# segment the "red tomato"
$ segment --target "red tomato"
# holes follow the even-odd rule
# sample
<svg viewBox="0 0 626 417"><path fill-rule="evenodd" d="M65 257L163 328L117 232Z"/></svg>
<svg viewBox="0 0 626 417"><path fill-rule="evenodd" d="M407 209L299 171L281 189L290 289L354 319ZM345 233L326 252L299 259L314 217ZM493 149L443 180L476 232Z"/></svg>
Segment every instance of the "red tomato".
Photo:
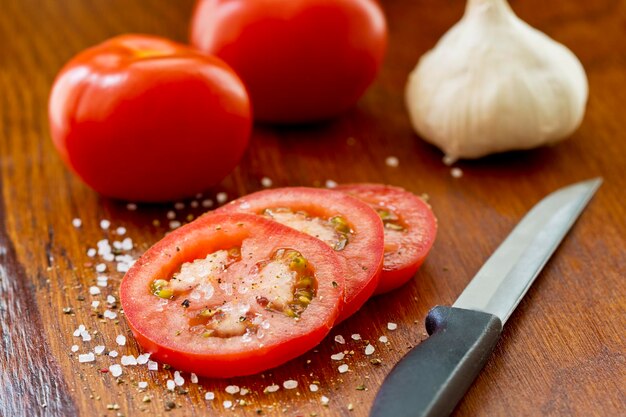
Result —
<svg viewBox="0 0 626 417"><path fill-rule="evenodd" d="M429 252L435 240L437 229L437 221L428 204L420 198L402 188L376 184L339 185L336 189L354 196L367 203L379 214L384 224L384 242L385 250L383 268L378 286L374 294L381 294L397 288L413 277Z"/></svg>
<svg viewBox="0 0 626 417"><path fill-rule="evenodd" d="M347 274L345 278L345 305L338 320L341 321L353 314L364 304L373 293L378 283L383 259L383 227L380 218L368 205L343 193L330 190L300 187L288 187L257 192L240 198L220 208L216 212L243 212L261 215L315 237L325 242L334 249L342 261Z"/></svg>
<svg viewBox="0 0 626 417"><path fill-rule="evenodd" d="M171 233L147 251L122 279L120 298L127 320L139 344L155 358L178 369L210 377L228 377L257 373L281 364L316 346L326 336L337 317L342 302L343 270L337 256L328 246L314 238L258 216L247 214L219 214L203 217Z"/></svg>
<svg viewBox="0 0 626 417"><path fill-rule="evenodd" d="M136 201L165 201L191 195L218 183L234 169L245 151L251 131L251 110L248 96L243 84L231 69L219 59L201 54L188 47L160 38L136 35L127 35L114 38L80 53L63 68L53 86L49 103L49 117L53 142L67 165L88 185L105 196Z"/></svg>
<svg viewBox="0 0 626 417"><path fill-rule="evenodd" d="M387 34L385 17L378 3L372 0L199 0L192 21L191 39L193 44L201 50L224 59L240 75L250 92L256 118L261 121L294 123L314 121L338 115L354 105L373 81L381 65L386 48Z"/></svg>

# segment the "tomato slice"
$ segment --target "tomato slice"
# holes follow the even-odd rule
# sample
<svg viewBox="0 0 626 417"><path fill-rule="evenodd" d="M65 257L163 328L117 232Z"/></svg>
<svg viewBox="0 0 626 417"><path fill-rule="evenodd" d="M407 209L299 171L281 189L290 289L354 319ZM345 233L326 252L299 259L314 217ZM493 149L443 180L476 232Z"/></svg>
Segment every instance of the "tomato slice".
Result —
<svg viewBox="0 0 626 417"><path fill-rule="evenodd" d="M377 184L350 184L339 186L335 189L347 193L367 203L378 213L384 224L384 244L385 248L383 268L375 294L385 293L399 287L411 279L422 264L433 244L437 233L437 221L429 205L421 198L399 187Z"/></svg>
<svg viewBox="0 0 626 417"><path fill-rule="evenodd" d="M291 227L315 237L327 243L339 255L347 274L345 278L345 304L338 320L342 321L357 311L373 293L376 288L382 267L383 255L383 225L377 214L366 204L343 193L330 190L301 187L288 187L257 192L240 198L220 208L216 212L245 212L260 215Z"/></svg>
<svg viewBox="0 0 626 417"><path fill-rule="evenodd" d="M326 336L339 314L343 296L343 266L334 251L318 240L272 221L250 214L229 213L204 216L168 235L149 249L127 273L121 284L120 299L127 319L138 343L155 358L178 369L210 377L227 377L252 374L277 366L313 348Z"/></svg>

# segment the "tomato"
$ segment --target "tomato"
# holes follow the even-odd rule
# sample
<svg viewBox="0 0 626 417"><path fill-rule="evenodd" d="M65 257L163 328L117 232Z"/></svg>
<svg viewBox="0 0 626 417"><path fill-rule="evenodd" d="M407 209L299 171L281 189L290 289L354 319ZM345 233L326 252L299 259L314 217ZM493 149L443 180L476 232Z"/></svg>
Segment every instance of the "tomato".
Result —
<svg viewBox="0 0 626 417"><path fill-rule="evenodd" d="M346 272L345 281L345 305L338 320L341 321L353 314L364 304L373 293L378 283L383 259L383 225L378 215L366 204L343 193L330 190L301 187L289 187L261 191L240 198L220 208L216 212L243 212L261 215L318 238L334 249L341 259Z"/></svg>
<svg viewBox="0 0 626 417"><path fill-rule="evenodd" d="M375 78L381 65L386 48L387 36L386 21L382 10L375 0L199 0L192 20L191 41L199 49L224 59L243 79L250 92L256 118L261 121L291 123L315 121L335 116L347 110L355 104Z"/></svg>
<svg viewBox="0 0 626 417"><path fill-rule="evenodd" d="M230 67L218 58L206 56L185 46L161 38L136 35L126 35L114 38L78 54L62 69L53 86L49 102L49 116L52 139L63 160L86 184L105 196L135 201L165 201L192 195L218 183L235 168L247 147L251 129L251 107L245 87Z"/></svg>
<svg viewBox="0 0 626 417"><path fill-rule="evenodd" d="M138 343L155 358L178 369L210 377L229 377L257 373L281 364L316 346L326 335L338 316L342 301L343 269L335 252L319 240L258 216L247 214L217 214L203 217L171 233L148 250L124 276L120 290L120 299L127 320Z"/></svg>
<svg viewBox="0 0 626 417"><path fill-rule="evenodd" d="M401 286L413 277L429 252L435 240L437 229L437 221L429 205L419 197L398 187L374 184L339 185L336 189L356 197L367 203L379 214L384 224L384 240L385 250L383 268L375 294L385 293Z"/></svg>

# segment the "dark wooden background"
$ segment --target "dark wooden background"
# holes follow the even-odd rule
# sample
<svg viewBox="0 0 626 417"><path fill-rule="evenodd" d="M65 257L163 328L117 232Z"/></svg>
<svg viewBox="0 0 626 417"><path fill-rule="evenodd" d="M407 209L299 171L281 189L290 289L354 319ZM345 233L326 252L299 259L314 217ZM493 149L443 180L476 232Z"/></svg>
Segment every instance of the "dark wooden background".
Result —
<svg viewBox="0 0 626 417"><path fill-rule="evenodd" d="M264 375L226 381L204 380L193 386L185 374L187 393L170 393L164 386L172 371L148 372L145 367L126 368L120 380L99 371L114 361L99 356L94 364L80 364L70 345L79 344L81 353L100 343L113 350L117 333L131 335L124 321L99 320L89 305L94 298L87 292L97 276L85 251L103 237L116 238L98 227L100 219L110 219L113 227L125 226L136 243L135 256L167 232L166 214L172 205L152 206L129 211L124 204L100 198L66 170L50 143L46 111L47 98L53 78L64 62L79 51L116 34L138 32L157 34L185 41L193 1L149 0L2 0L0 16L0 416L256 415L258 409L271 416L366 416L378 386L396 361L424 337L423 319L431 305L452 303L487 257L521 217L541 197L560 186L599 175L605 179L604 185L509 321L491 361L454 413L459 416L551 415L616 416L625 413L626 287L625 283L626 185L626 2L619 0L531 0L511 2L519 16L568 46L581 58L590 80L588 111L582 127L567 141L553 147L457 164L465 175L453 179L439 151L418 139L412 132L402 101L406 76L417 60L462 15L463 1L383 0L390 27L390 46L381 75L355 109L327 124L303 128L257 127L248 154L235 172L207 196L223 190L231 197L261 189L260 178L269 176L276 186L300 185L319 186L329 179L339 182L381 182L402 186L418 194L427 193L439 220L439 236L430 257L412 282L396 292L373 299L359 313L335 329L316 350ZM343 349L354 350L347 361L351 371L340 375L329 355ZM349 339L354 332L371 341L382 364L374 366L363 353L364 342ZM263 387L290 379L299 380L299 389L263 395ZM80 323L97 332L92 342L83 343L71 335ZM228 383L248 388L252 392L244 397L223 392ZM121 274L113 272L103 294L116 294ZM120 353L137 355L139 350L131 337ZM202 212L186 204L177 219ZM223 409L222 400L246 400L231 410ZM387 156L398 156L400 164L395 168L384 164ZM332 340L339 333L349 341L343 347ZM215 391L216 401L205 401L204 391ZM396 332L386 330L387 321L399 323ZM70 225L76 216L84 222L79 230ZM307 385L318 380L319 392L311 393ZM137 381L150 382L145 392L137 389ZM331 400L326 408L319 400L323 394ZM389 345L377 341L380 335L388 335Z"/></svg>

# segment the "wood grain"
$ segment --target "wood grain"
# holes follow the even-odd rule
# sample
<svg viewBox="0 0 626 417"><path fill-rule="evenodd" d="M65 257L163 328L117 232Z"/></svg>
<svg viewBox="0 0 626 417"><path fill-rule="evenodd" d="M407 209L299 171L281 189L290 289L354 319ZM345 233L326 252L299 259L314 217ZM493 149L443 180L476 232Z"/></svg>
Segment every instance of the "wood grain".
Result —
<svg viewBox="0 0 626 417"><path fill-rule="evenodd" d="M345 115L323 125L294 128L256 127L250 148L238 169L207 196L223 191L232 198L261 188L260 179L267 175L276 186L297 185L322 186L328 178L338 182L386 182L428 195L441 225L433 252L414 280L400 290L372 299L357 315L338 326L316 350L262 375L223 381L201 379L199 384L190 384L188 374L183 389L173 393L164 388L173 371L126 367L120 379L99 371L120 358L97 357L95 364L79 364L77 356L98 344L135 356L140 352L123 320L100 319L106 294L116 294L122 274L108 270L109 282L102 295L90 296L88 289L97 282L93 261L85 252L102 238L118 239L113 230L101 230L99 220L108 218L114 227L125 226L136 245L132 252L137 256L168 230L166 214L172 205L142 206L130 212L125 204L99 197L68 172L53 149L47 128L47 97L55 75L66 60L83 48L124 32L146 32L185 41L193 1L143 0L5 0L0 18L0 388L0 416L238 415L305 416L366 416L380 382L405 351L425 337L423 319L431 305L451 303L521 216L545 194L565 184L602 175L604 185L509 321L501 341L486 368L454 413L459 416L547 415L618 416L626 410L626 284L626 208L623 192L626 187L626 122L623 93L626 88L626 3L618 0L582 1L512 1L520 17L567 45L581 58L591 82L588 111L582 127L567 141L553 147L508 154L458 164L465 175L453 179L439 152L413 135L402 101L405 78L420 56L462 15L463 1L436 2L399 0L383 0L390 27L390 47L381 75L358 105ZM340 375L329 355L347 349L350 372ZM296 378L300 387L264 395L265 386ZM375 367L363 353L366 339L372 342L382 363ZM93 333L93 341L84 343L71 334L82 323ZM200 214L203 207L190 208L191 200L176 215L181 220ZM246 396L228 394L223 390L231 383L251 390ZM385 157L398 156L399 168L386 166ZM128 335L128 346L115 345L117 334ZM222 401L244 401L225 411ZM344 346L332 340L339 333L348 340ZM216 392L214 402L203 399L206 391ZM79 217L84 225L76 230L70 222ZM396 331L386 330L387 322L399 323ZM146 391L136 388L139 381L149 382ZM308 387L315 380L320 389L313 394ZM103 300L99 308L91 309L91 300ZM322 394L331 399L327 407L320 403ZM384 334L390 339L388 345L377 341ZM350 339L357 332L363 341ZM69 350L76 343L80 352Z"/></svg>

